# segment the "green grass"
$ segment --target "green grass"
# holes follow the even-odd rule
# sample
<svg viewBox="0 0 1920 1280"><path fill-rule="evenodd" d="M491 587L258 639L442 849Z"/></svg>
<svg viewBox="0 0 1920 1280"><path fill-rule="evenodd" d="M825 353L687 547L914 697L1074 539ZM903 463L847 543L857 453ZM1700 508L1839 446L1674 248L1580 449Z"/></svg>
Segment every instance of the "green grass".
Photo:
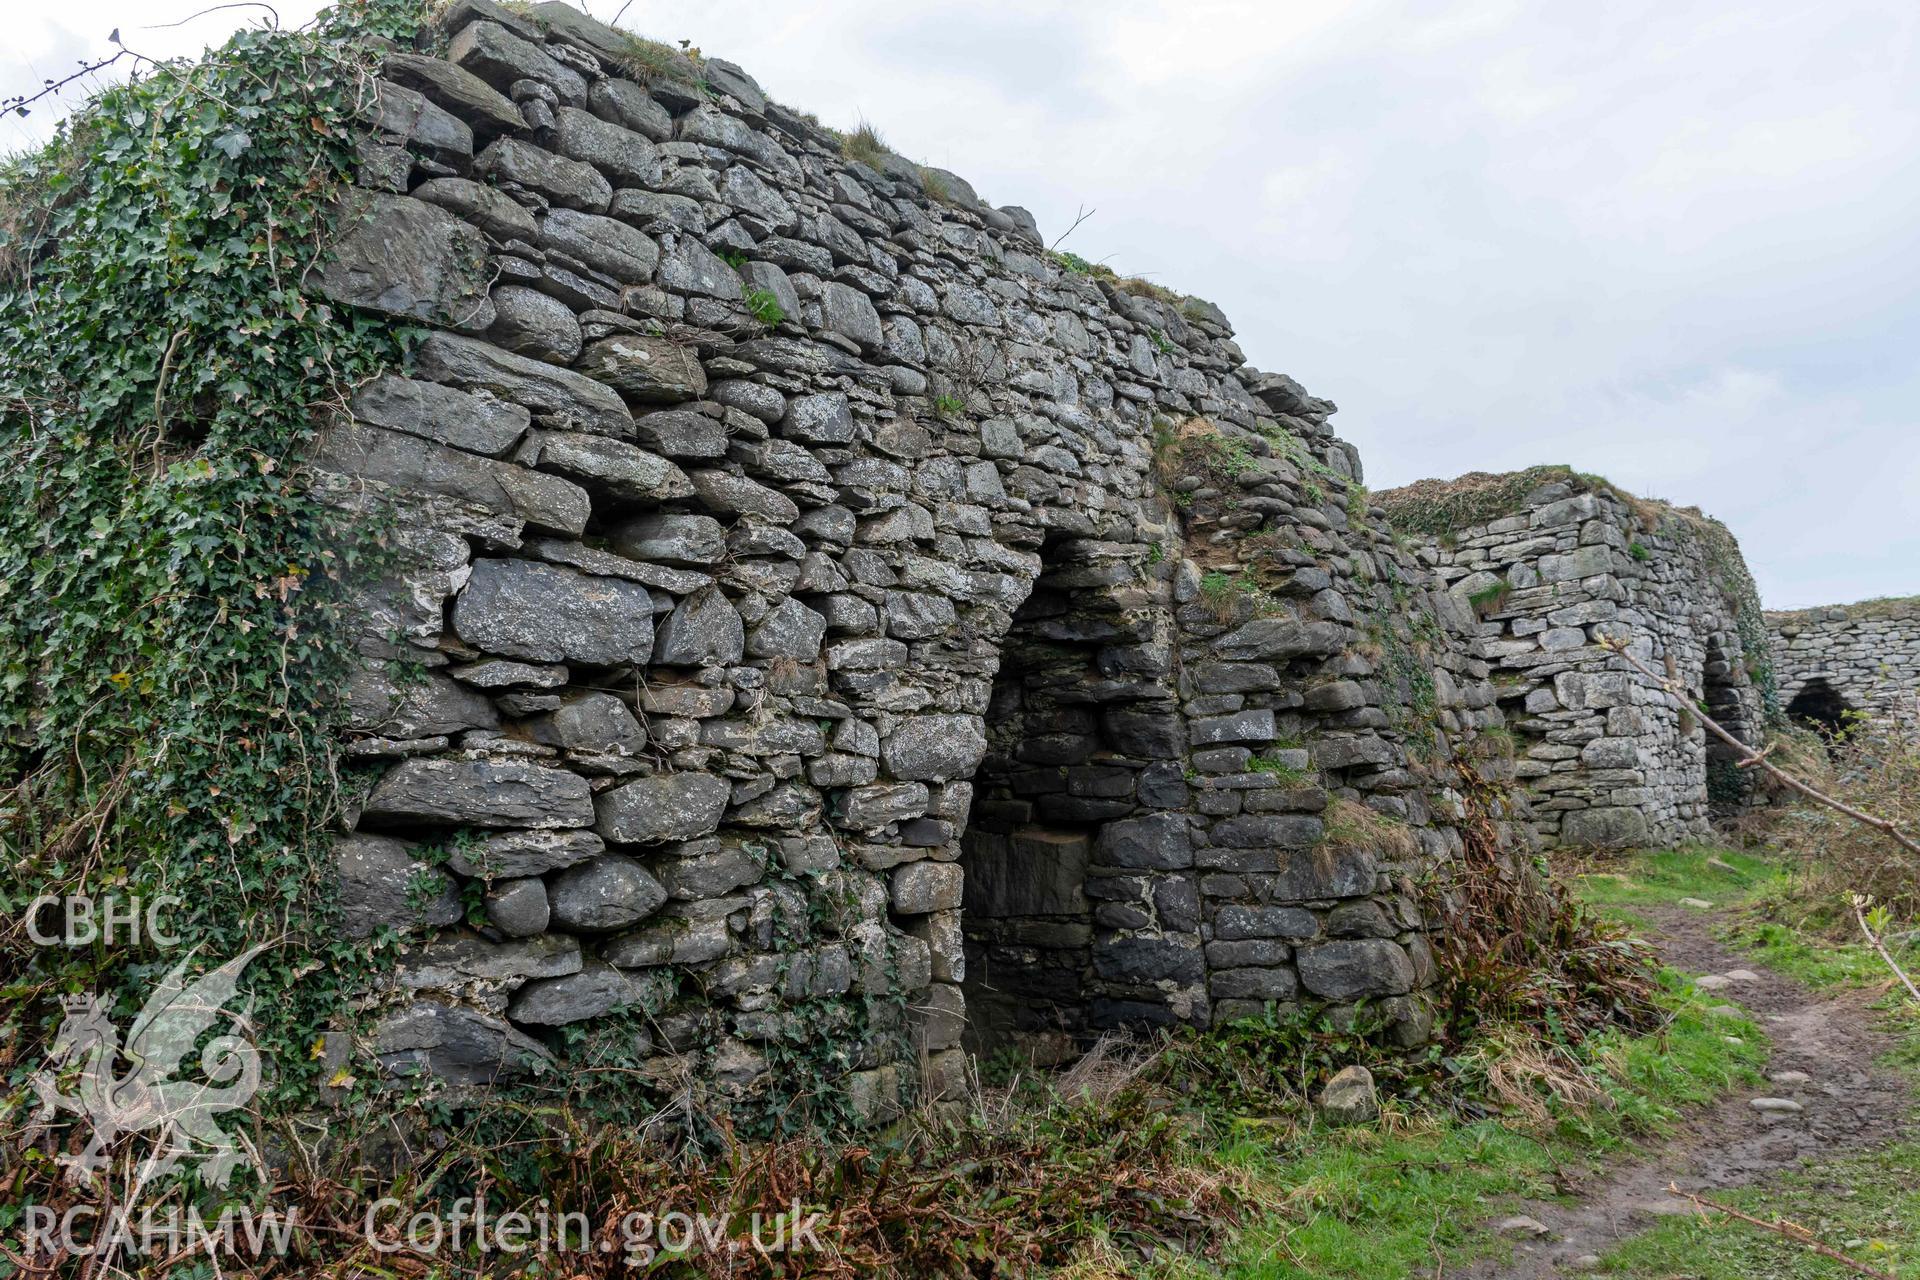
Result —
<svg viewBox="0 0 1920 1280"><path fill-rule="evenodd" d="M1863 942L1842 941L1785 921L1807 925L1785 866L1767 858L1703 845L1644 853L1585 867L1573 880L1580 898L1605 911L1633 918L1637 909L1693 897L1713 902L1724 923L1716 932L1756 964L1814 989L1887 985L1890 974L1879 956ZM1880 1271L1907 1280L1920 1280L1920 1143L1902 1142L1872 1152L1824 1161L1768 1180L1763 1185L1715 1194L1712 1199L1770 1221L1783 1218L1811 1230L1817 1239ZM1595 1275L1717 1280L1820 1280L1860 1274L1797 1244L1732 1218L1673 1217L1662 1219L1605 1256ZM1874 1006L1900 1042L1885 1060L1910 1072L1920 1069L1920 1011L1897 988ZM1920 959L1920 947L1896 948L1895 957Z"/></svg>
<svg viewBox="0 0 1920 1280"><path fill-rule="evenodd" d="M1593 906L1628 909L1620 914L1633 916L1632 908L1657 905L1673 905L1685 898L1696 898L1722 907L1745 902L1780 878L1782 872L1776 863L1757 855L1704 845L1688 845L1669 850L1647 851L1583 864L1569 871L1568 878L1579 898Z"/></svg>
<svg viewBox="0 0 1920 1280"><path fill-rule="evenodd" d="M1920 1145L1906 1141L1869 1153L1828 1161L1772 1180L1764 1187L1717 1193L1710 1198L1770 1221L1783 1217L1814 1232L1818 1239L1881 1271L1909 1280L1920 1278ZM1597 1276L1688 1277L1692 1280L1825 1280L1859 1274L1805 1248L1744 1223L1727 1219L1666 1218L1605 1256Z"/></svg>
<svg viewBox="0 0 1920 1280"><path fill-rule="evenodd" d="M1418 1119L1382 1129L1312 1130L1279 1142L1251 1134L1223 1145L1218 1161L1246 1178L1262 1201L1277 1207L1238 1234L1215 1274L1262 1280L1426 1275L1440 1261L1448 1273L1478 1257L1500 1253L1508 1245L1485 1235L1482 1228L1504 1199L1552 1197L1556 1170L1620 1148L1641 1134L1662 1132L1684 1108L1706 1102L1733 1086L1757 1082L1766 1053L1764 1031L1744 1018L1709 1014L1710 1001L1692 992L1684 975L1663 973L1664 999L1674 1020L1659 1033L1643 1037L1605 1036L1590 1046L1595 1078L1607 1099L1580 1115L1560 1107L1552 1123L1535 1133L1511 1121Z"/></svg>

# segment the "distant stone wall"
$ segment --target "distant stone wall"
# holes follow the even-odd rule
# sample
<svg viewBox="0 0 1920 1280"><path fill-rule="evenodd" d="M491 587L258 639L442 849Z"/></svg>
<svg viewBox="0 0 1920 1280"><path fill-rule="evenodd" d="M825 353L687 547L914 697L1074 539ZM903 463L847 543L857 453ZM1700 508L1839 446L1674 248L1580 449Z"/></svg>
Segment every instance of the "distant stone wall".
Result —
<svg viewBox="0 0 1920 1280"><path fill-rule="evenodd" d="M558 3L517 11L465 0L449 9L439 49L393 52L373 103L360 192L344 205L337 256L313 284L332 300L411 318L430 328L411 369L365 386L315 455L316 483L339 503L393 520L402 565L369 596L347 748L367 788L338 855L351 928L412 933L374 1049L382 1067L471 1086L520 1077L559 1053L601 1052L663 1090L694 1086L714 1105L818 1091L798 1062L840 1084L861 1120L957 1080L961 1039L1043 1046L1130 1022L1207 1024L1298 1002L1381 1011L1398 1040L1423 1039L1434 928L1415 885L1461 847L1453 760L1499 716L1466 612L1397 547L1360 488L1357 456L1326 427L1333 405L1248 365L1218 309L1053 259L1023 210L986 206L961 179L890 156L848 160L837 137L767 98L739 67L650 50L641 84L631 40ZM1221 466L1180 471L1195 439Z"/></svg>
<svg viewBox="0 0 1920 1280"><path fill-rule="evenodd" d="M1752 586L1731 535L1699 514L1627 499L1605 484L1556 467L1508 476L1468 476L1454 482L1425 482L1378 496L1393 520L1422 535L1420 554L1456 598L1476 611L1498 698L1516 742L1516 774L1530 792L1534 829L1546 846L1668 845L1708 833L1710 817L1740 808L1746 784L1722 745L1708 738L1696 715L1599 643L1618 640L1642 661L1678 677L1689 698L1746 742L1758 743L1770 702L1770 665Z"/></svg>
<svg viewBox="0 0 1920 1280"><path fill-rule="evenodd" d="M1832 714L1855 712L1884 717L1898 713L1913 714L1920 691L1920 596L1785 612L1768 612L1766 618L1779 675L1781 704L1792 718L1826 724Z"/></svg>

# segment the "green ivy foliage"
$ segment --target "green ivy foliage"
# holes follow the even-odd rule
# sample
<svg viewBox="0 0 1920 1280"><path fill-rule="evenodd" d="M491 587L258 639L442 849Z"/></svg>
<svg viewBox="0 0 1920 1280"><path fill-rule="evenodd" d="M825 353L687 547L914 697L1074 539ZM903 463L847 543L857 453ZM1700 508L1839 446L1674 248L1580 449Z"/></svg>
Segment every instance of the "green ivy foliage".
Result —
<svg viewBox="0 0 1920 1280"><path fill-rule="evenodd" d="M42 152L0 169L0 841L0 905L6 920L0 963L0 1062L14 1106L61 1014L58 995L100 989L121 1026L183 952L151 946L33 947L20 918L38 893L180 898L163 923L209 966L267 942L247 981L273 1107L310 1098L322 1069L311 1047L369 962L369 947L344 941L332 927L322 835L335 795L328 721L352 648L342 622L352 577L379 564L378 536L304 493L297 474L305 442L349 387L403 358L407 332L302 295L301 277L322 249L328 204L355 164L355 124L381 39L411 36L418 6L398 0L357 0L298 32L246 31L203 61L167 64L97 99Z"/></svg>

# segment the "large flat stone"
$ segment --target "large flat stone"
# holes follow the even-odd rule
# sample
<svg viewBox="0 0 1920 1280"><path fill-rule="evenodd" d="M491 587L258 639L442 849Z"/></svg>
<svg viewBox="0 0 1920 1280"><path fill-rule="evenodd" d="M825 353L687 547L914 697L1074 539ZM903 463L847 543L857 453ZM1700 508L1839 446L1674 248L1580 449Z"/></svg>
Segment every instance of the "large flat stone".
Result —
<svg viewBox="0 0 1920 1280"><path fill-rule="evenodd" d="M594 829L608 841L619 844L637 844L689 839L715 831L725 813L733 788L725 778L703 773L673 773L641 778L600 794L596 801L597 819Z"/></svg>
<svg viewBox="0 0 1920 1280"><path fill-rule="evenodd" d="M372 825L411 826L430 825L523 828L562 828L591 826L594 809L588 780L573 773L518 760L463 760L421 758L404 760L390 770L374 788L362 809L361 822Z"/></svg>
<svg viewBox="0 0 1920 1280"><path fill-rule="evenodd" d="M356 418L377 426L425 438L455 448L492 457L503 456L517 444L529 426L530 414L525 407L431 382L386 373L355 391L350 407Z"/></svg>
<svg viewBox="0 0 1920 1280"><path fill-rule="evenodd" d="M633 334L620 334L587 344L577 366L582 373L638 401L675 404L699 398L706 390L707 380L696 351L665 339Z"/></svg>
<svg viewBox="0 0 1920 1280"><path fill-rule="evenodd" d="M487 294L492 272L485 236L441 207L408 197L353 188L339 202L332 215L332 237L322 262L307 276L307 287L333 301L411 320L478 332L494 323L494 307Z"/></svg>
<svg viewBox="0 0 1920 1280"><path fill-rule="evenodd" d="M421 377L473 390L483 390L507 402L525 406L544 426L631 438L634 433L632 415L618 395L605 384L569 370L501 350L485 342L452 334L430 334L416 354L416 369Z"/></svg>
<svg viewBox="0 0 1920 1280"><path fill-rule="evenodd" d="M529 560L475 560L468 584L455 601L451 617L455 630L465 642L490 653L540 662L564 662L598 666L646 663L653 650L652 600L644 586L623 579L591 576L565 568Z"/></svg>
<svg viewBox="0 0 1920 1280"><path fill-rule="evenodd" d="M534 531L576 536L584 532L591 505L586 493L570 481L509 463L444 446L420 437L353 422L340 422L328 428L317 440L310 461L314 468L371 482L397 495L435 495L517 521Z"/></svg>
<svg viewBox="0 0 1920 1280"><path fill-rule="evenodd" d="M464 912L453 880L427 863L419 847L399 839L365 834L337 837L333 843L336 892L343 932L350 938L367 938L382 929L436 928L460 921Z"/></svg>

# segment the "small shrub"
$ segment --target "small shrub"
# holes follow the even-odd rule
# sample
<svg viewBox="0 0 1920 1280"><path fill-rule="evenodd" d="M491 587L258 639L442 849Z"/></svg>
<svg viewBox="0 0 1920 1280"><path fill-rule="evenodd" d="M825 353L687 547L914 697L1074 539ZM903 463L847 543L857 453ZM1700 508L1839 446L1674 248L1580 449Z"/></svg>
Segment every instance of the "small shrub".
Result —
<svg viewBox="0 0 1920 1280"><path fill-rule="evenodd" d="M1141 277L1116 277L1114 279L1114 287L1120 292L1136 297L1147 298L1177 307L1182 300L1182 296L1160 285Z"/></svg>
<svg viewBox="0 0 1920 1280"><path fill-rule="evenodd" d="M756 321L770 329L778 326L786 317L783 309L775 296L769 289L755 288L747 292L744 299L746 308Z"/></svg>
<svg viewBox="0 0 1920 1280"><path fill-rule="evenodd" d="M929 199L942 204L952 204L953 197L945 181L934 171L925 167L920 167L919 172L923 190Z"/></svg>
<svg viewBox="0 0 1920 1280"><path fill-rule="evenodd" d="M1296 767L1289 765L1270 755L1255 755L1248 762L1247 767L1248 771L1272 776L1285 785L1293 786L1305 783L1309 776L1307 772Z"/></svg>
<svg viewBox="0 0 1920 1280"><path fill-rule="evenodd" d="M933 406L936 414L941 418L950 419L960 416L965 410L965 401L960 397L948 394L944 394L934 397Z"/></svg>
<svg viewBox="0 0 1920 1280"><path fill-rule="evenodd" d="M1652 558L1651 551L1642 543L1636 540L1629 545L1628 552L1632 559L1641 562L1647 562Z"/></svg>
<svg viewBox="0 0 1920 1280"><path fill-rule="evenodd" d="M842 156L849 161L861 163L878 170L892 151L869 122L862 120L856 129L842 138Z"/></svg>
<svg viewBox="0 0 1920 1280"><path fill-rule="evenodd" d="M1476 592L1470 593L1467 599L1478 617L1485 619L1505 606L1512 592L1512 586L1510 582L1502 580Z"/></svg>
<svg viewBox="0 0 1920 1280"><path fill-rule="evenodd" d="M684 51L661 42L636 36L629 36L627 46L617 64L624 75L643 84L665 83L697 84L696 64L699 52L688 45Z"/></svg>
<svg viewBox="0 0 1920 1280"><path fill-rule="evenodd" d="M1850 893L1870 894L1903 922L1920 921L1920 870L1896 843L1879 832L1798 796L1782 794L1754 820L1768 837L1795 858L1793 891L1779 905L1798 923L1810 917L1845 934L1857 929L1848 904ZM1920 709L1910 705L1883 719L1857 718L1832 739L1799 726L1772 733L1769 759L1785 771L1824 792L1909 831L1920 829Z"/></svg>
<svg viewBox="0 0 1920 1280"><path fill-rule="evenodd" d="M1346 798L1340 796L1332 801L1325 813L1326 845L1331 849L1371 851L1388 859L1411 859L1419 854L1419 845L1411 830L1403 821Z"/></svg>

